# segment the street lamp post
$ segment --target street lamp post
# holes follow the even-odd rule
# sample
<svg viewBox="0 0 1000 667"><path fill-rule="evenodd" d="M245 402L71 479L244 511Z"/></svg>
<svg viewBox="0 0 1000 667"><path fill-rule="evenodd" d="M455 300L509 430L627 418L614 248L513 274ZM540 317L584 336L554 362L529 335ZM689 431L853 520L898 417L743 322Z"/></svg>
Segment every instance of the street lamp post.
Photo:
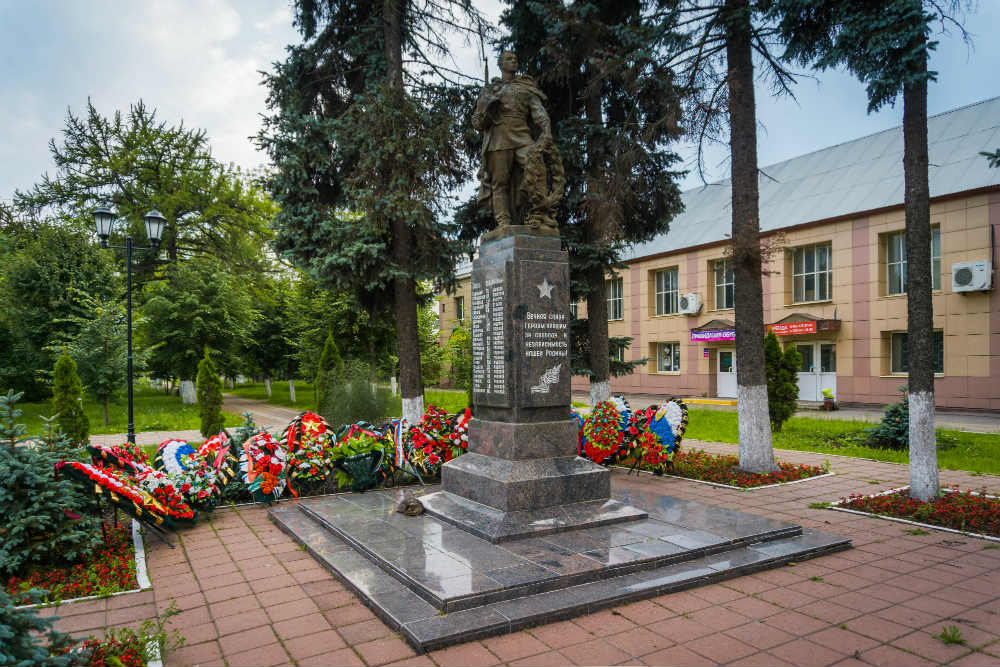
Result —
<svg viewBox="0 0 1000 667"><path fill-rule="evenodd" d="M126 286L127 302L127 379L128 423L127 439L130 444L135 445L133 383L132 303L132 263L134 250L158 250L166 219L155 209L147 213L144 218L147 235L151 243L150 247L140 248L134 247L131 235L126 233L124 246L110 246L108 241L115 223L116 212L108 206L101 206L93 211L96 232L103 248L126 249L127 282Z"/></svg>

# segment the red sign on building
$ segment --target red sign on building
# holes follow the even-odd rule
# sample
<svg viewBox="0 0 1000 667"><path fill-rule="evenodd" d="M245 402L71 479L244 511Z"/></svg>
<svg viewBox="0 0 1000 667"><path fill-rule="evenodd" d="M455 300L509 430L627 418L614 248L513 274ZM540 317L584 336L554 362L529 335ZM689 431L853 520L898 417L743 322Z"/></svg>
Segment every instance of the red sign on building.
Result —
<svg viewBox="0 0 1000 667"><path fill-rule="evenodd" d="M817 332L817 321L803 321L801 322L779 323L768 325L768 329L772 331L777 335L811 334Z"/></svg>

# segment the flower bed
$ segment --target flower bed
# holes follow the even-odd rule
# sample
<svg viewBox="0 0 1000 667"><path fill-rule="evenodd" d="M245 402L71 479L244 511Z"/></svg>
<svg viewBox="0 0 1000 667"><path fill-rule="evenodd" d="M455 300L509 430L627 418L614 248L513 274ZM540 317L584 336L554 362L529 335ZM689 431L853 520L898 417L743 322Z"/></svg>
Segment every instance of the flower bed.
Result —
<svg viewBox="0 0 1000 667"><path fill-rule="evenodd" d="M975 492L969 490L959 491L957 486L950 491L943 493L933 501L925 502L910 497L908 488L895 490L888 493L870 496L855 494L841 500L836 509L845 509L916 522L963 532L976 533L993 537L1000 537L1000 498L987 495L985 491Z"/></svg>
<svg viewBox="0 0 1000 667"><path fill-rule="evenodd" d="M47 567L30 571L23 577L11 577L5 584L5 588L14 600L14 604L29 604L33 602L27 591L33 588L43 589L49 592L40 602L54 602L92 595L104 595L138 588L136 576L134 550L131 533L126 525L106 527L107 543L94 552L83 562L63 567Z"/></svg>
<svg viewBox="0 0 1000 667"><path fill-rule="evenodd" d="M677 452L673 460L673 468L669 473L675 476L740 488L752 488L801 480L826 474L822 467L782 462L778 462L779 471L763 474L746 473L738 470L739 458L735 455L722 455L712 454L699 450Z"/></svg>

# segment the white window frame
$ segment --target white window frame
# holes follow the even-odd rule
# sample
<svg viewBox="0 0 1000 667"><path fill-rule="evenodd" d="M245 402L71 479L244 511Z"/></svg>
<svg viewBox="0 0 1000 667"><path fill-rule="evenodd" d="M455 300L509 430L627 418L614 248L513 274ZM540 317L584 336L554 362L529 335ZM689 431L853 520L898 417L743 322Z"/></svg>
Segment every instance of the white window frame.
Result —
<svg viewBox="0 0 1000 667"><path fill-rule="evenodd" d="M679 313L679 293L678 268L674 267L656 271L654 279L655 295L655 311L657 316Z"/></svg>
<svg viewBox="0 0 1000 667"><path fill-rule="evenodd" d="M615 354L612 355L612 359L621 362L625 362L625 349L626 349L624 345L617 346Z"/></svg>
<svg viewBox="0 0 1000 667"><path fill-rule="evenodd" d="M820 301L827 301L832 299L832 242L827 242L812 245L798 247L793 250L793 288L792 303L804 303ZM813 283L812 298L808 298L807 287L810 277ZM825 268L820 267L825 263ZM809 265L811 259L811 269Z"/></svg>
<svg viewBox="0 0 1000 667"><path fill-rule="evenodd" d="M940 226L936 225L931 227L931 265L932 291L940 291L942 278L941 273L941 233Z"/></svg>
<svg viewBox="0 0 1000 667"><path fill-rule="evenodd" d="M579 318L578 313L578 302L574 301L571 302L569 307L571 316L574 320Z"/></svg>
<svg viewBox="0 0 1000 667"><path fill-rule="evenodd" d="M734 309L734 278L732 265L732 261L727 258L716 260L713 265L713 269L715 293L715 310ZM727 292L731 299L726 300Z"/></svg>
<svg viewBox="0 0 1000 667"><path fill-rule="evenodd" d="M661 373L676 372L680 372L680 342L662 342L657 344L657 372Z"/></svg>
<svg viewBox="0 0 1000 667"><path fill-rule="evenodd" d="M606 280L607 313L608 321L620 320L624 320L623 295L623 278L618 277Z"/></svg>
<svg viewBox="0 0 1000 667"><path fill-rule="evenodd" d="M463 321L465 318L465 309L464 296L455 296L455 305L456 319L459 321Z"/></svg>
<svg viewBox="0 0 1000 667"><path fill-rule="evenodd" d="M897 295L906 293L906 272L907 266L905 230L888 233L885 238L886 248L885 276L886 280L886 295ZM892 275L895 267L896 275Z"/></svg>

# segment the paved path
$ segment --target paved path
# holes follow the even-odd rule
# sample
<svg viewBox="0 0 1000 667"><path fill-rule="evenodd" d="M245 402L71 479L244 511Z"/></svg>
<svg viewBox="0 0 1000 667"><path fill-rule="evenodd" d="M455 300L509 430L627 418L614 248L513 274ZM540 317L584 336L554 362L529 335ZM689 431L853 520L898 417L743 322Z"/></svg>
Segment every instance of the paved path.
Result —
<svg viewBox="0 0 1000 667"><path fill-rule="evenodd" d="M504 636L475 641L419 656L336 580L270 522L263 506L218 509L210 519L176 534L177 550L147 540L153 591L61 606L44 613L61 615L58 627L78 635L99 632L107 626L134 625L165 610L174 600L182 612L170 622L188 639L185 648L164 657L167 665L223 664L238 665L560 665L670 665L731 664L754 665L1000 665L1000 550L991 542L934 530L912 535L904 524L809 507L810 503L835 500L852 493L870 493L906 484L907 466L779 449L779 460L818 464L828 459L836 476L749 492L707 486L686 480L613 472L613 483L632 485L818 528L853 538L853 549L790 566L638 602ZM1000 491L1000 477L941 470L941 483ZM947 646L933 636L953 624L967 643ZM685 445L717 452L735 452L735 445L685 441Z"/></svg>
<svg viewBox="0 0 1000 667"><path fill-rule="evenodd" d="M935 416L937 428L1000 434L1000 412L964 411L945 409L937 409ZM795 416L812 418L861 421L872 423L880 421L884 413L883 409L872 407L844 407L833 412L811 409L799 409ZM645 407L652 404L657 404L671 397L664 395L636 394L625 393L625 397L633 407ZM691 404L693 408L736 411L736 406L701 404ZM575 392L572 397L572 401L589 403L589 395L582 392Z"/></svg>

